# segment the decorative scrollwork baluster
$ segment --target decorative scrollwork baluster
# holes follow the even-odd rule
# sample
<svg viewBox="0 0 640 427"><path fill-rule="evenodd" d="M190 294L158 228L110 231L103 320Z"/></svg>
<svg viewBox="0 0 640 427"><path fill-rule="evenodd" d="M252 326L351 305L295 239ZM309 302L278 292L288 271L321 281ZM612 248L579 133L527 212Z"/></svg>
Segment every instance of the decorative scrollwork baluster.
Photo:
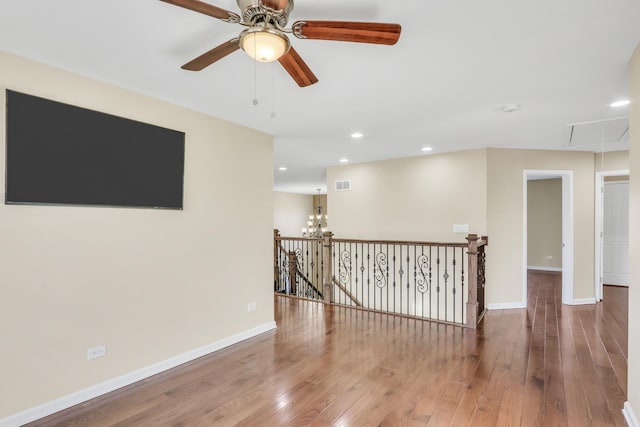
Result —
<svg viewBox="0 0 640 427"><path fill-rule="evenodd" d="M375 255L374 277L374 281L375 285L379 288L385 288L388 283L388 273L387 256L384 252L380 252Z"/></svg>
<svg viewBox="0 0 640 427"><path fill-rule="evenodd" d="M348 282L349 283L351 275L351 258L350 253L347 249L341 251L340 258L340 262L343 268L340 270L339 279L342 284L346 286Z"/></svg>
<svg viewBox="0 0 640 427"><path fill-rule="evenodd" d="M425 293L429 291L431 283L431 279L430 268L429 257L423 254L417 258L418 273L417 290L422 293Z"/></svg>

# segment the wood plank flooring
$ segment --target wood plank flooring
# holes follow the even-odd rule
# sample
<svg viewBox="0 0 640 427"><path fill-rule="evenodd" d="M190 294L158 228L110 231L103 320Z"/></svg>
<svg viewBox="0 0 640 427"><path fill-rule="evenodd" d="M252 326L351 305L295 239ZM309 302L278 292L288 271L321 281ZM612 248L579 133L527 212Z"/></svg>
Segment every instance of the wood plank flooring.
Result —
<svg viewBox="0 0 640 427"><path fill-rule="evenodd" d="M621 410L626 397L627 359L627 288L605 286L602 304L574 307L562 306L559 273L529 272L528 309L489 311L478 331L335 307L275 296L275 309L278 329L102 397L30 424L34 426L439 426L625 426Z"/></svg>

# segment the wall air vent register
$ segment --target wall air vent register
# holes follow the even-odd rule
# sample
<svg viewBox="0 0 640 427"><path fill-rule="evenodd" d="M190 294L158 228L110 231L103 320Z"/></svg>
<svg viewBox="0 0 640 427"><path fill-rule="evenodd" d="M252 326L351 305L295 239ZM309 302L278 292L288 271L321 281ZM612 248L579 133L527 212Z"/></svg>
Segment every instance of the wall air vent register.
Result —
<svg viewBox="0 0 640 427"><path fill-rule="evenodd" d="M346 191L351 190L351 181L349 180L344 180L340 181L336 181L335 184L335 191Z"/></svg>

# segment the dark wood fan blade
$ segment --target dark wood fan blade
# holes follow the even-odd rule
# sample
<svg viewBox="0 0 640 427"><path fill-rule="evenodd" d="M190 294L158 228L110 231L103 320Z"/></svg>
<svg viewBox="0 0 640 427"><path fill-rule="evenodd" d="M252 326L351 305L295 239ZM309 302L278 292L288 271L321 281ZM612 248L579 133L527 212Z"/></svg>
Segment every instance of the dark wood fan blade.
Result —
<svg viewBox="0 0 640 427"><path fill-rule="evenodd" d="M218 46L203 54L182 66L182 69L193 71L199 71L239 49L238 37L233 39Z"/></svg>
<svg viewBox="0 0 640 427"><path fill-rule="evenodd" d="M160 0L162 1L191 10L198 12L223 20L236 23L240 21L240 17L235 13L212 5L199 0Z"/></svg>
<svg viewBox="0 0 640 427"><path fill-rule="evenodd" d="M276 10L282 10L288 7L290 3L290 0L263 0L263 4L267 7Z"/></svg>
<svg viewBox="0 0 640 427"><path fill-rule="evenodd" d="M317 83L318 79L293 47L291 47L288 53L279 58L280 63L301 88Z"/></svg>
<svg viewBox="0 0 640 427"><path fill-rule="evenodd" d="M378 23L360 22L338 21L297 21L292 25L293 33L296 37L312 39L368 43L377 44L393 45L398 41L401 31L401 26L398 24Z"/></svg>

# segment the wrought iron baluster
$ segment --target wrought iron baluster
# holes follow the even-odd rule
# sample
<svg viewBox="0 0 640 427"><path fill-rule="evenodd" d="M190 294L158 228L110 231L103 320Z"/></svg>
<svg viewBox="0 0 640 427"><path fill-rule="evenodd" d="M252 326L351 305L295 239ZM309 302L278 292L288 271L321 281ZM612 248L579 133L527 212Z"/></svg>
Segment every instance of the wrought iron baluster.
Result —
<svg viewBox="0 0 640 427"><path fill-rule="evenodd" d="M452 290L452 302L453 320L455 323L456 319L456 247L452 248L453 254L452 252L453 257L452 266L453 271Z"/></svg>
<svg viewBox="0 0 640 427"><path fill-rule="evenodd" d="M316 277L315 281L317 289L321 291L322 294L322 289L323 287L320 280L321 257L321 242L316 242L315 249L316 247L315 258L315 277ZM318 299L322 299L322 295L318 295Z"/></svg>
<svg viewBox="0 0 640 427"><path fill-rule="evenodd" d="M433 247L429 245L429 260L430 258L429 268L429 317L433 318L433 314L432 313L433 309L432 298L433 293L432 280L432 251Z"/></svg>
<svg viewBox="0 0 640 427"><path fill-rule="evenodd" d="M414 246L413 249L413 311L416 316L418 315L418 255L418 246Z"/></svg>
<svg viewBox="0 0 640 427"><path fill-rule="evenodd" d="M324 301L325 299L326 291L324 281L324 270L325 266L324 257L324 250L323 248L324 242L323 240L318 243L317 248L318 253L317 260L317 279L318 287L321 292L320 299Z"/></svg>
<svg viewBox="0 0 640 427"><path fill-rule="evenodd" d="M371 289L371 283L370 279L371 275L371 267L370 248L371 244L367 242L367 304L370 304L371 300L371 295L370 297ZM375 291L374 293L373 308L375 308ZM375 252L375 245L374 247L374 254Z"/></svg>
<svg viewBox="0 0 640 427"><path fill-rule="evenodd" d="M339 263L336 262L336 254L339 250L339 241L338 243L334 243L332 250L333 262L332 260L333 269L335 270L337 265L338 269L338 275L339 273L339 267L340 269ZM331 302L339 302L339 295L336 289L336 287L334 281L336 280L336 276L335 276L332 271L332 280L331 284L333 291L334 289L333 296L333 300L335 300ZM338 298L335 297L338 296Z"/></svg>
<svg viewBox="0 0 640 427"><path fill-rule="evenodd" d="M393 245L393 312L396 312L396 295L397 291L396 286L397 285L396 280L396 274L398 271L396 268L396 245ZM401 268L400 271L400 282L402 279Z"/></svg>
<svg viewBox="0 0 640 427"><path fill-rule="evenodd" d="M365 301L364 291L365 283L365 274L364 263L366 255L364 242L360 242L360 267L356 266L360 273L360 288L357 295L359 300L363 307L368 307L368 302Z"/></svg>
<svg viewBox="0 0 640 427"><path fill-rule="evenodd" d="M386 310L389 311L389 290L390 286L387 286L386 292L387 296L386 301ZM387 262L386 268L386 272L387 284L389 283L389 263ZM387 243L386 248L386 259L388 259L389 255L389 246Z"/></svg>
<svg viewBox="0 0 640 427"><path fill-rule="evenodd" d="M422 316L426 316L424 305L425 305L425 293L429 292L431 296L430 276L430 260L429 256L426 256L424 252L426 247L421 246L421 255L416 258L417 268L417 272L416 291L421 293L421 304L422 308L421 310ZM431 297L429 297L430 305L431 303Z"/></svg>
<svg viewBox="0 0 640 427"><path fill-rule="evenodd" d="M440 319L440 246L438 246L437 249L437 286L436 290L437 306L436 305L437 311L437 319Z"/></svg>
<svg viewBox="0 0 640 427"><path fill-rule="evenodd" d="M444 320L448 320L448 281L449 277L448 270L448 251L449 253L447 246L444 249L444 276L443 274L444 282L444 289L445 287L444 296Z"/></svg>
<svg viewBox="0 0 640 427"><path fill-rule="evenodd" d="M359 255L358 244L357 242L352 244L354 248L354 256L352 266L353 275L354 281L354 290L352 291L352 295L356 296L358 292L359 279L358 276L358 263ZM355 303L352 298L350 301L350 305L355 305ZM353 265L355 265L354 269Z"/></svg>
<svg viewBox="0 0 640 427"><path fill-rule="evenodd" d="M464 256L464 248L462 247L460 248L461 254L461 293L461 323L465 323L465 315L464 311L465 307L465 299L464 280L465 276L464 275L464 269L466 262L466 260Z"/></svg>
<svg viewBox="0 0 640 427"><path fill-rule="evenodd" d="M344 265L343 267L341 260L340 262L342 251L343 251L342 244L340 241L338 244L338 250L337 252L339 260L338 259L339 271L338 281L340 282L342 279L344 272ZM343 302L343 294L340 288L338 288L338 296L339 294L338 302L342 304Z"/></svg>
<svg viewBox="0 0 640 427"><path fill-rule="evenodd" d="M407 298L407 314L411 314L410 301L410 278L409 274L410 266L410 246L407 246L406 268L407 270L406 292ZM415 251L415 244L414 246L414 253ZM415 315L415 309L413 312L414 312Z"/></svg>

